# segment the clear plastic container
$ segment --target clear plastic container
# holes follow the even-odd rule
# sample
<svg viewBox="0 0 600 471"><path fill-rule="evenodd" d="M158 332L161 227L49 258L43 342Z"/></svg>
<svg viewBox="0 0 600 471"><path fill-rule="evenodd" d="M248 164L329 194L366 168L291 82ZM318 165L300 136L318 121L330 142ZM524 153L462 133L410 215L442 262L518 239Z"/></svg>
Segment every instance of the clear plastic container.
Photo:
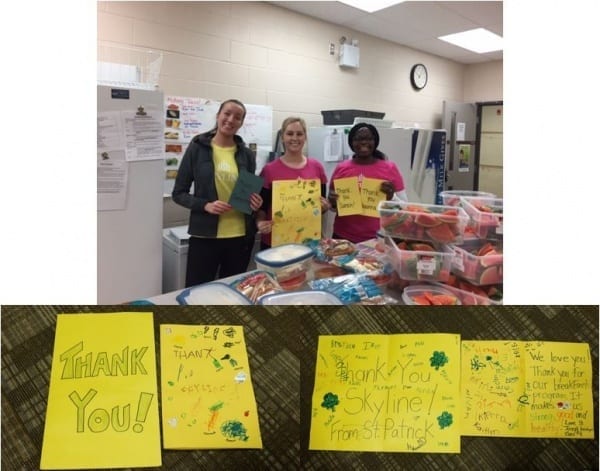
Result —
<svg viewBox="0 0 600 471"><path fill-rule="evenodd" d="M256 270L242 275L231 283L230 286L237 291L248 298L252 304L256 304L263 296L265 296L283 291L282 287L278 283L274 275L265 271Z"/></svg>
<svg viewBox="0 0 600 471"><path fill-rule="evenodd" d="M429 285L419 284L408 286L403 290L402 301L407 305L460 305L461 303L460 299L450 290L440 286L434 285Z"/></svg>
<svg viewBox="0 0 600 471"><path fill-rule="evenodd" d="M483 294L480 294L453 286L442 284L434 283L434 285L444 289L451 292L458 297L462 305L502 305L502 300L494 300Z"/></svg>
<svg viewBox="0 0 600 471"><path fill-rule="evenodd" d="M309 247L301 244L286 244L275 247L259 252L255 254L255 260L258 270L265 271L274 275L283 290L294 290L299 288L309 281L310 271L314 254L313 250Z"/></svg>
<svg viewBox="0 0 600 471"><path fill-rule="evenodd" d="M447 281L450 275L454 253L450 246L443 244L409 242L406 250L399 248L396 242L389 237L386 237L386 247L389 261L401 280L436 281ZM430 246L434 250L428 250Z"/></svg>
<svg viewBox="0 0 600 471"><path fill-rule="evenodd" d="M177 302L182 305L251 305L250 300L239 292L228 285L220 282L211 282L184 289L176 298Z"/></svg>
<svg viewBox="0 0 600 471"><path fill-rule="evenodd" d="M473 229L475 235L481 239L501 239L503 235L503 199L499 198L478 198L474 199L466 198L461 198L461 204L470 219L470 225Z"/></svg>
<svg viewBox="0 0 600 471"><path fill-rule="evenodd" d="M502 242L488 241L479 239L475 239L458 246L456 245L452 246L454 253L451 270L457 276L468 281L473 284L478 286L483 285L503 284L503 263Z"/></svg>
<svg viewBox="0 0 600 471"><path fill-rule="evenodd" d="M261 298L258 304L263 305L343 305L343 302L333 294L326 291L311 290L313 291L302 291L288 292L269 295Z"/></svg>
<svg viewBox="0 0 600 471"><path fill-rule="evenodd" d="M470 218L462 207L395 201L381 201L378 206L380 218L381 229L388 237L413 240L425 240L440 243L462 243L465 229Z"/></svg>
<svg viewBox="0 0 600 471"><path fill-rule="evenodd" d="M442 201L443 205L454 206L460 206L460 200L462 197L473 198L483 197L486 198L494 198L497 196L495 194L486 192L478 191L456 190L448 190L440 192L440 196L442 197Z"/></svg>

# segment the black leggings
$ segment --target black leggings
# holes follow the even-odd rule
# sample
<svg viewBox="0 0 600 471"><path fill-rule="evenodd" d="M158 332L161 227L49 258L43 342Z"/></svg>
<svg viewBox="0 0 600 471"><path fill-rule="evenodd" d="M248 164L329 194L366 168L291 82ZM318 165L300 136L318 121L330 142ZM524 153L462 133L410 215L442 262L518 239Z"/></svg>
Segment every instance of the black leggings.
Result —
<svg viewBox="0 0 600 471"><path fill-rule="evenodd" d="M208 238L190 237L188 250L185 287L189 287L215 280L217 276L222 278L246 272L249 263L253 245L249 237L240 237L219 239L215 238Z"/></svg>

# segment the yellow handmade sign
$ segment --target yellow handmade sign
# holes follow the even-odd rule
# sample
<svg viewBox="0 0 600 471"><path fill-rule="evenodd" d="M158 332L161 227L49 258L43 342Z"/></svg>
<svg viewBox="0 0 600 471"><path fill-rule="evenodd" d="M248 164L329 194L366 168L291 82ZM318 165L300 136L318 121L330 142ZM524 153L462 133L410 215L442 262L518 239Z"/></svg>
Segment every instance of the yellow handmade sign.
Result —
<svg viewBox="0 0 600 471"><path fill-rule="evenodd" d="M376 217L380 217L377 208L379 202L386 199L385 193L380 190L382 182L385 180L368 178L363 178L361 188L362 214L367 216Z"/></svg>
<svg viewBox="0 0 600 471"><path fill-rule="evenodd" d="M363 177L359 181L359 177L347 177L334 180L334 186L335 190L338 195L337 206L337 212L339 216L356 215L362 215L374 217L379 217L377 206L379 202L386 199L385 193L380 190L383 180Z"/></svg>
<svg viewBox="0 0 600 471"><path fill-rule="evenodd" d="M161 465L161 455L153 322L152 313L104 313L100 314L62 314L57 316L56 330L40 468L49 469L153 467Z"/></svg>
<svg viewBox="0 0 600 471"><path fill-rule="evenodd" d="M358 177L337 178L334 182L335 191L338 195L337 204L337 215L342 216L361 214L363 212L361 195L358 183Z"/></svg>
<svg viewBox="0 0 600 471"><path fill-rule="evenodd" d="M314 390L312 400L312 416L309 448L316 450L411 452L460 452L460 378L460 336L456 334L413 334L373 335L337 335L319 337Z"/></svg>
<svg viewBox="0 0 600 471"><path fill-rule="evenodd" d="M272 246L277 246L288 243L301 243L308 239L317 240L321 238L321 207L320 200L321 192L319 179L308 180L299 179L295 180L273 181L272 200Z"/></svg>
<svg viewBox="0 0 600 471"><path fill-rule="evenodd" d="M161 351L161 384L163 439L164 448L175 449L239 448L262 448L258 417L242 326L190 325L173 325L160 325Z"/></svg>
<svg viewBox="0 0 600 471"><path fill-rule="evenodd" d="M594 438L594 418L592 388L592 367L589 345L584 343L574 343L531 341L462 341L462 380L463 414L462 435L482 436L569 438Z"/></svg>

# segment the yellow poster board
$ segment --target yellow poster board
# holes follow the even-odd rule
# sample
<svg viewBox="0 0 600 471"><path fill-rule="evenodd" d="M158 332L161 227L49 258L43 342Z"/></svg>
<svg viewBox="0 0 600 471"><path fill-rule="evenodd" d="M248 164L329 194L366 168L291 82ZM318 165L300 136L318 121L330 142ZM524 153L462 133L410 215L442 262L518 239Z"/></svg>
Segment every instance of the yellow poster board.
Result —
<svg viewBox="0 0 600 471"><path fill-rule="evenodd" d="M262 448L257 408L251 378L244 335L242 326L193 325L166 325L160 325L161 353L161 381L163 445L167 449Z"/></svg>
<svg viewBox="0 0 600 471"><path fill-rule="evenodd" d="M592 367L589 345L584 343L574 343L531 341L462 341L462 392L464 408L462 427L462 435L512 437L566 438L594 438L594 416L592 390Z"/></svg>
<svg viewBox="0 0 600 471"><path fill-rule="evenodd" d="M61 314L57 316L55 339L40 468L48 469L156 467L161 465L161 455L153 317L151 313L103 313L99 314Z"/></svg>
<svg viewBox="0 0 600 471"><path fill-rule="evenodd" d="M402 334L388 335L364 334L360 335L335 335L319 337L315 377L315 386L312 398L312 414L309 449L316 450L411 452L435 452L460 453L460 336L456 334Z"/></svg>
<svg viewBox="0 0 600 471"><path fill-rule="evenodd" d="M338 195L337 206L337 214L341 216L356 215L363 215L373 217L379 217L379 213L377 207L380 201L387 199L386 194L380 190L382 182L385 180L362 177L359 181L359 177L347 177L334 180L334 185L335 191Z"/></svg>
<svg viewBox="0 0 600 471"><path fill-rule="evenodd" d="M321 192L320 179L281 180L273 182L272 199L272 246L277 246L288 243L301 243L308 239L317 240L321 238L321 206L320 202Z"/></svg>
<svg viewBox="0 0 600 471"><path fill-rule="evenodd" d="M363 212L361 195L358 183L358 177L337 178L334 182L335 191L338 195L337 204L337 214L341 216L354 215L359 215Z"/></svg>

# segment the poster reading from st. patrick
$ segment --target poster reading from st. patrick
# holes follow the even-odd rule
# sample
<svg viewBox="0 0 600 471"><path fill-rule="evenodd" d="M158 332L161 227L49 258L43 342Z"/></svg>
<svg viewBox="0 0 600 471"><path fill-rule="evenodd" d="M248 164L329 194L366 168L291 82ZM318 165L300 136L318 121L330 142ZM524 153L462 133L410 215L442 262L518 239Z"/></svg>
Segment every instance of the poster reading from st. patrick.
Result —
<svg viewBox="0 0 600 471"><path fill-rule="evenodd" d="M295 180L283 180L273 182L272 195L272 247L290 243L301 243L306 240L317 240L321 238L321 207L320 200L321 192L320 179L299 179Z"/></svg>
<svg viewBox="0 0 600 471"><path fill-rule="evenodd" d="M460 453L460 336L456 334L399 334L389 335L365 334L319 336L316 362L309 449L316 450L411 452L431 452Z"/></svg>

